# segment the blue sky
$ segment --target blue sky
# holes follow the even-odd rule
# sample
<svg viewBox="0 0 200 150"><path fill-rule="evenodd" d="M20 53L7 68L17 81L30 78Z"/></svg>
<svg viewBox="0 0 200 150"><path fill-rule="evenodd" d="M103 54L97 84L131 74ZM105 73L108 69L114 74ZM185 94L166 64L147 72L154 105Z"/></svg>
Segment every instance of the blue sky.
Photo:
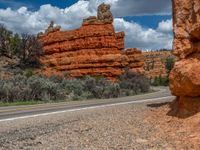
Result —
<svg viewBox="0 0 200 150"><path fill-rule="evenodd" d="M136 47L144 49L166 48L170 48L169 40L173 41L172 40L171 22L171 0L151 0L151 4L148 0L84 0L19 0L0 0L0 23L5 24L8 28L17 32L29 32L35 34L35 33L43 30L50 20L54 20L56 24L60 25L65 29L72 29L77 28L81 25L82 19L87 17L91 15L96 15L96 9L98 5L103 2L111 4L111 10L115 18L114 25L117 31L124 31L126 35L126 47ZM156 40L160 37L163 42L162 44L156 44ZM141 41L138 41L132 37L137 36L138 38L142 38ZM153 39L151 40L147 40L148 37ZM21 25L22 21L24 24Z"/></svg>
<svg viewBox="0 0 200 150"><path fill-rule="evenodd" d="M129 21L133 21L137 23L142 25L147 28L149 27L150 28L154 28L154 29L159 25L157 24L163 20L167 20L172 18L171 15L146 15L144 16L128 16L122 17L126 20Z"/></svg>
<svg viewBox="0 0 200 150"><path fill-rule="evenodd" d="M36 10L39 9L40 6L46 4L50 4L54 6L56 6L60 8L63 8L68 7L77 2L79 0L0 0L0 8L5 8L10 7L14 9L17 9L21 7L21 6L25 6L32 10Z"/></svg>

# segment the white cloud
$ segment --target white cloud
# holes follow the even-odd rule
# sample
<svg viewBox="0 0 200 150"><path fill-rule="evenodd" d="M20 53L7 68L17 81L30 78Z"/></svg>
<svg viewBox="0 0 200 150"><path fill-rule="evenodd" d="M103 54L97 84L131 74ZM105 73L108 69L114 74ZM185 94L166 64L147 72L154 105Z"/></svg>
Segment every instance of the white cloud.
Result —
<svg viewBox="0 0 200 150"><path fill-rule="evenodd" d="M16 11L20 14L25 14L27 11L27 7L22 7L20 8Z"/></svg>
<svg viewBox="0 0 200 150"><path fill-rule="evenodd" d="M52 6L49 4L41 6L38 11L29 11L26 7L22 7L17 10L13 10L9 8L5 9L0 9L0 23L4 24L8 28L13 31L20 33L28 33L35 34L39 32L44 30L52 19L56 24L61 25L63 30L69 29L73 29L78 28L81 24L83 19L89 17L87 16L92 16L96 15L96 9L97 5L103 2L111 3L113 7L117 8L122 0L93 0L87 1L83 0L79 0L78 2L71 6L64 9L61 9L57 7ZM125 31L126 37L126 47L135 47L143 49L152 49L167 48L171 48L172 36L171 30L172 30L171 20L164 21L160 22L157 29L150 29L145 28L138 24L133 22L129 22L119 18L114 18L114 25L117 31ZM127 0L127 2L132 2L129 0Z"/></svg>
<svg viewBox="0 0 200 150"><path fill-rule="evenodd" d="M161 21L158 25L157 31L158 30L162 32L167 32L165 33L173 31L172 30L172 19L169 20L163 21Z"/></svg>
<svg viewBox="0 0 200 150"><path fill-rule="evenodd" d="M169 32L164 32L157 29L145 28L144 28L140 25L136 23L132 22L125 21L123 18L117 18L114 20L114 24L117 31L124 31L126 36L125 37L126 47L136 47L144 50L147 49L157 49L164 48L171 49L172 47L172 38L173 40L172 34L169 30ZM167 20L166 22L168 23L169 21Z"/></svg>
<svg viewBox="0 0 200 150"><path fill-rule="evenodd" d="M89 2L85 1L78 1L78 2L71 6L64 9L59 9L61 8L54 7L49 4L45 5L42 5L39 10L34 12L30 11L28 11L26 7L22 7L17 10L13 10L9 8L5 9L0 9L0 23L4 24L7 27L11 30L16 31L22 33L24 32L33 34L43 30L47 27L50 21L52 20L57 24L61 25L64 29L71 29L76 28L80 26L82 22L82 19L92 15L96 15L96 13L88 10L89 4Z"/></svg>

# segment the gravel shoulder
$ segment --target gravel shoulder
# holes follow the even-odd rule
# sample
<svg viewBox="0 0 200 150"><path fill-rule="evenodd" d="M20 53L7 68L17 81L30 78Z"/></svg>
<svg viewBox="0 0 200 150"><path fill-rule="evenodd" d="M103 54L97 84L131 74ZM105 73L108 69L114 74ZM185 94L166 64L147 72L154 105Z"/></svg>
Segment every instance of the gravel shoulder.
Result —
<svg viewBox="0 0 200 150"><path fill-rule="evenodd" d="M143 104L136 104L116 106L104 108L93 109L82 111L71 112L60 114L26 119L0 123L0 149L5 150L21 149L46 150L64 150L68 149L73 150L92 150L123 149L127 150L132 149L142 150L147 149L200 149L200 114L184 119L180 119L176 117L167 115L170 110L167 103L159 104L149 104L145 103Z"/></svg>

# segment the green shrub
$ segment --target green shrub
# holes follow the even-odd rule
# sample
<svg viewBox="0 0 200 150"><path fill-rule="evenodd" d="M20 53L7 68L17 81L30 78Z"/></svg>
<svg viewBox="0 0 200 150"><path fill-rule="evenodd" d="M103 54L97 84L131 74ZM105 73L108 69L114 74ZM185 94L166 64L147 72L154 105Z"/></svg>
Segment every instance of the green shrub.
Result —
<svg viewBox="0 0 200 150"><path fill-rule="evenodd" d="M57 83L53 82L48 79L46 79L41 77L35 76L31 76L33 77L28 78L27 82L29 87L31 90L31 94L33 99L35 100L48 101L53 100L57 100L62 99L62 92L60 92L61 89Z"/></svg>
<svg viewBox="0 0 200 150"><path fill-rule="evenodd" d="M100 98L98 99L105 98L110 98L119 97L120 93L120 88L118 84L107 80L106 78L100 77L96 78L88 76L85 76L87 77L83 80L84 82L84 89L85 89L90 92L91 92L92 99L93 98Z"/></svg>
<svg viewBox="0 0 200 150"><path fill-rule="evenodd" d="M24 76L18 75L11 79L6 81L5 80L1 80L0 94L1 92L0 97L1 101L6 102L25 101L23 100L27 98L29 98L30 90L25 83L26 83L26 78Z"/></svg>
<svg viewBox="0 0 200 150"><path fill-rule="evenodd" d="M169 57L166 59L166 62L165 66L167 70L168 75L174 66L175 62L175 58L171 57Z"/></svg>
<svg viewBox="0 0 200 150"><path fill-rule="evenodd" d="M115 98L119 97L121 92L120 91L120 87L118 83L114 83L112 84L111 84L105 87L104 91L102 96L104 97L102 98Z"/></svg>
<svg viewBox="0 0 200 150"><path fill-rule="evenodd" d="M75 100L82 99L83 97L83 95L87 95L83 93L86 91L84 91L84 87L82 81L79 79L72 79L70 80L63 80L61 83L61 88L62 88L66 91L71 95L70 99Z"/></svg>
<svg viewBox="0 0 200 150"><path fill-rule="evenodd" d="M39 76L32 76L28 78L28 77L21 75L16 75L18 76L14 76L12 79L6 80L1 80L0 85L0 101L5 102L27 101L44 101L57 100L61 100L65 99L66 96L65 95L63 92L63 90L58 83L55 83L49 80Z"/></svg>
<svg viewBox="0 0 200 150"><path fill-rule="evenodd" d="M155 77L152 83L153 86L159 86L160 85L159 80L159 78L157 77Z"/></svg>
<svg viewBox="0 0 200 150"><path fill-rule="evenodd" d="M21 40L20 35L16 33L17 34L12 35L12 36L10 40L10 53L13 55L18 55L20 51L20 46Z"/></svg>
<svg viewBox="0 0 200 150"><path fill-rule="evenodd" d="M27 69L24 71L24 75L29 78L30 77L34 75L33 69Z"/></svg>
<svg viewBox="0 0 200 150"><path fill-rule="evenodd" d="M152 84L154 86L168 86L169 82L169 80L168 76L163 77L160 75L159 77L155 77L155 78Z"/></svg>
<svg viewBox="0 0 200 150"><path fill-rule="evenodd" d="M150 83L149 78L148 80L145 76L137 74L133 72L127 72L129 71L125 72L122 76L121 74L120 79L119 86L120 84L120 89L126 89L126 91L129 90L128 95L131 94L132 96L132 93L135 94L141 93L148 92L150 88Z"/></svg>
<svg viewBox="0 0 200 150"><path fill-rule="evenodd" d="M6 80L0 80L0 102L16 102L39 101L46 101L69 100L79 100L97 98L97 99L108 98L116 98L122 96L128 95L132 95L143 92L148 92L149 88L149 81L143 76L138 75L133 73L127 73L121 76L119 83L110 81L104 78L96 78L87 76L82 79L69 79L67 80L56 76L49 78L41 77L43 76L32 75L32 73L28 73L21 75L17 75L10 79Z"/></svg>

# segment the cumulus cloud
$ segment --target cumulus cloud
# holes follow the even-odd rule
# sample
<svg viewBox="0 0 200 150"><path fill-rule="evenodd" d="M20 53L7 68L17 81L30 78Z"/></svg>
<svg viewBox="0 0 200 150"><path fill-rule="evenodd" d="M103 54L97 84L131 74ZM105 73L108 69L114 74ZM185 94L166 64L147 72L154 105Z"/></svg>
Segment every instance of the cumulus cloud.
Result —
<svg viewBox="0 0 200 150"><path fill-rule="evenodd" d="M115 26L117 31L124 31L126 36L125 35L125 39L126 47L133 47L133 46L144 50L151 49L153 49L154 50L163 48L170 49L172 48L172 39L173 39L171 31L166 32L165 28L160 29L161 27L156 28L158 29L145 28L138 24L137 23L125 21L123 18L117 18L114 20L114 24ZM167 26L170 21L171 20L166 20L168 21L163 21L161 22L163 27Z"/></svg>
<svg viewBox="0 0 200 150"><path fill-rule="evenodd" d="M12 10L11 8L4 9L0 9L0 23L4 24L8 28L13 31L20 33L26 33L35 34L39 32L44 30L52 19L56 24L61 25L63 30L69 29L73 29L78 28L81 24L83 19L89 17L87 16L92 16L96 15L96 8L100 3L104 2L112 4L115 14L121 5L122 0L91 0L87 1L83 0L79 0L79 1L71 6L64 9L60 9L60 8L52 6L49 4L40 6L39 10L35 11L31 11L26 8L28 7L22 7L16 10ZM158 25L157 29L145 28L138 24L134 22L130 22L126 21L122 18L114 18L114 25L117 31L125 31L126 37L126 47L135 47L143 49L152 49L167 48L171 48L172 36L172 32L171 34L172 29L171 20L162 21ZM126 0L126 5L136 4L142 6L142 2L145 0L140 0L140 2L133 0ZM124 15L129 13L128 8ZM157 10L154 13L162 12ZM169 1L167 0L158 0L162 1L159 4L163 1ZM140 14L144 14L142 10ZM133 9L137 7L134 5ZM157 0L151 0L156 2ZM122 7L126 8L125 6Z"/></svg>
<svg viewBox="0 0 200 150"><path fill-rule="evenodd" d="M61 9L57 7L54 7L49 4L40 6L39 10L34 12L30 11L25 7L22 7L17 10L13 10L9 8L5 9L0 9L0 23L2 23L10 29L21 33L25 32L33 34L40 31L44 30L48 25L51 20L52 20L57 24L61 25L64 29L71 29L76 28L81 25L82 19L92 15L95 15L95 12L91 11L88 10L89 2L83 1L78 1L78 2L71 6L64 9Z"/></svg>
<svg viewBox="0 0 200 150"><path fill-rule="evenodd" d="M168 33L172 31L172 19L169 20L163 21L161 21L158 25L157 31L158 30L159 31Z"/></svg>

